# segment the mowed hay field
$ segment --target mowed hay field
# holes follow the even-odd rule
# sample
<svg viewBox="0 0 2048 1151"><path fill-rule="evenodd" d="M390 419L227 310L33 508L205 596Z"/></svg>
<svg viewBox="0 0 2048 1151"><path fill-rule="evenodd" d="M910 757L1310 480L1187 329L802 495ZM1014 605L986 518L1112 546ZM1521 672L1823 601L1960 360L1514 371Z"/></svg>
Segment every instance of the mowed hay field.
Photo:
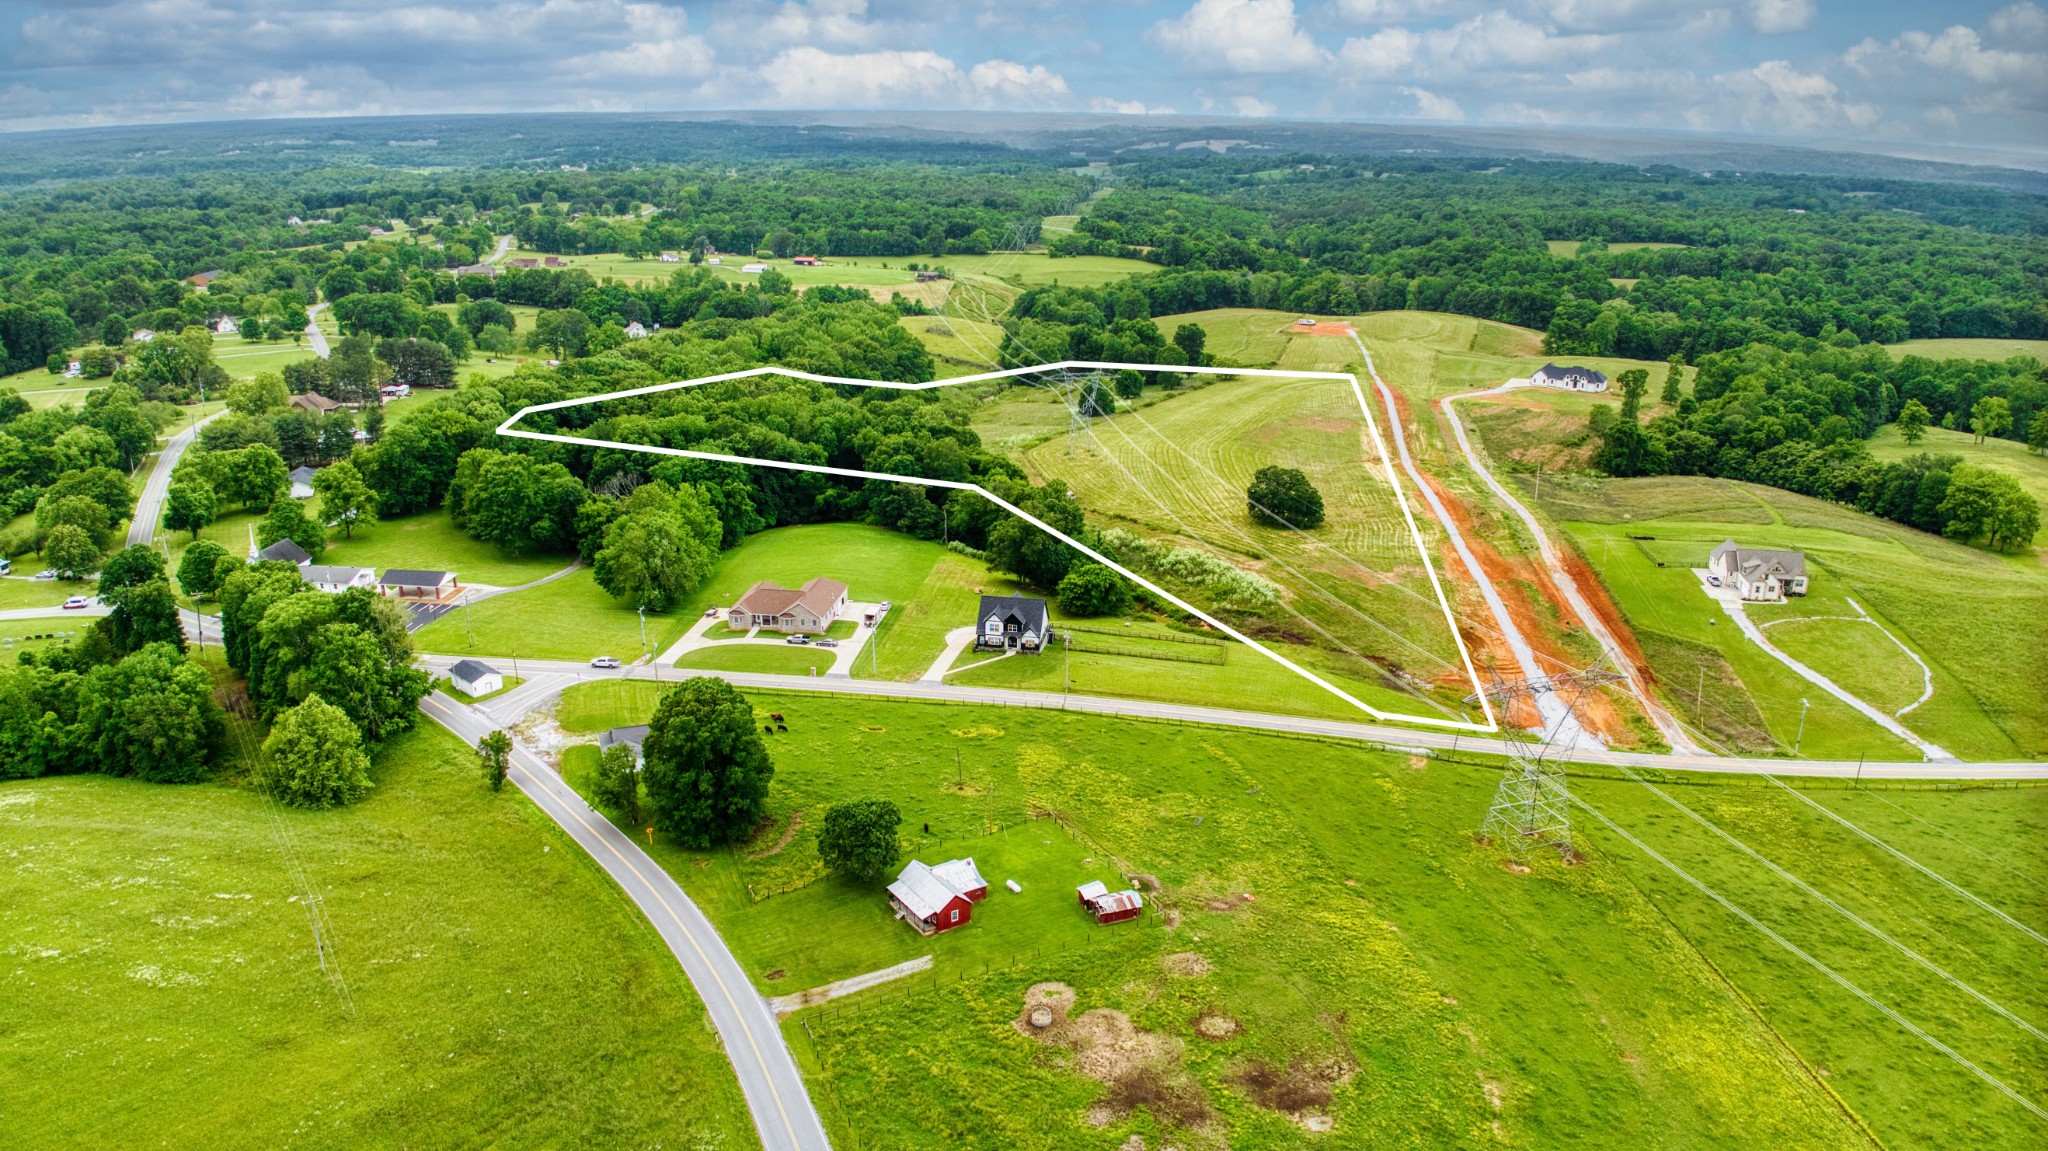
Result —
<svg viewBox="0 0 2048 1151"><path fill-rule="evenodd" d="M2026 356L2048 364L2048 340L1980 338L1922 338L1886 346L1895 357L1914 355L1935 359L1972 359L2000 361L2016 356Z"/></svg>
<svg viewBox="0 0 2048 1151"><path fill-rule="evenodd" d="M1772 625L1765 634L1796 656L1812 655L1822 673L1840 673L1844 687L1889 711L1909 705L1922 691L1920 668L1857 616L1850 599L1929 666L1934 689L1931 697L1900 720L1910 729L1965 759L2006 760L2048 756L2048 618L2038 608L2048 600L2048 572L2036 555L2005 557L1777 489L1697 476L1603 481L1575 477L1543 481L1540 500L1549 517L1561 523L1629 619L1673 708L1709 735L1755 751L1789 753L1799 738L1800 697L1812 701L1801 751L1807 757L1917 758L1918 754L1758 649L1702 593L1690 568L1703 565L1710 548L1729 537L1751 546L1800 549L1808 559L1811 594L1784 605L1749 609L1759 623L1808 616L1831 617L1809 624Z"/></svg>
<svg viewBox="0 0 2048 1151"><path fill-rule="evenodd" d="M653 850L730 940L763 994L778 995L930 953L933 971L793 1016L785 1025L838 1145L899 1148L1102 1148L1142 1135L1150 1147L1588 1146L1741 1149L1869 1146L1924 1147L2025 1145L2048 1128L1589 819L1582 820L1583 866L1538 857L1530 874L1513 874L1471 835L1499 778L1496 769L1262 734L1044 711L753 692L756 712L783 714L789 731L766 737L777 767L767 823L737 851L689 852L658 840ZM2027 1003L2036 944L1766 781L1668 787L1688 808L1768 855L2002 1004ZM1616 822L2023 1092L2036 1095L2048 1067L2024 1033L1769 874L1637 783L1581 778L1579 792ZM2048 829L2038 792L1829 791L1800 793L1877 833L2029 924L2048 923L2048 907L2020 844ZM829 877L815 858L816 827L831 802L886 797L903 811L906 855L928 861L972 854L993 888L968 927L925 940L891 919L878 888ZM558 717L579 738L649 717L663 685L606 681L571 688ZM1143 875L1154 917L1098 929L1072 906L1071 882ZM1017 1025L1035 986L1058 1020L1044 1039ZM572 748L571 782L589 768Z"/></svg>
<svg viewBox="0 0 2048 1151"><path fill-rule="evenodd" d="M1119 526L1208 553L1281 585L1288 610L1267 613L1273 634L1291 653L1317 648L1343 663L1339 673L1362 683L1382 680L1370 660L1384 661L1425 682L1463 686L1461 657L1395 492L1388 482L1357 394L1345 381L1238 378L1209 383L1134 410L1095 419L1081 433L1057 435L1020 453L1033 481L1059 480L1071 489L1098 527ZM1302 468L1324 498L1327 520L1318 528L1300 532L1257 525L1247 512L1245 490L1257 469L1270 465ZM1442 536L1420 517L1427 553L1435 556ZM1321 370L1312 345L1293 357L1304 369Z"/></svg>
<svg viewBox="0 0 2048 1151"><path fill-rule="evenodd" d="M1889 461L1925 454L1957 456L1967 463L2009 476L2015 480L2044 507L2048 507L2048 457L2033 453L2023 442L1989 437L1980 445L1969 432L1957 432L1933 427L1925 429L1925 436L1918 445L1906 445L1894 424L1882 426L1867 444L1872 454L1878 460ZM2034 537L2036 545L2048 545L2048 528Z"/></svg>
<svg viewBox="0 0 2048 1151"><path fill-rule="evenodd" d="M742 1097L700 1003L660 938L596 865L513 789L493 795L481 782L472 752L435 726L393 739L372 772L377 788L358 806L334 812L279 810L251 791L226 785L162 786L86 775L0 783L0 1084L7 1145L25 1147L335 1148L756 1145ZM320 899L330 980L309 926L308 897Z"/></svg>

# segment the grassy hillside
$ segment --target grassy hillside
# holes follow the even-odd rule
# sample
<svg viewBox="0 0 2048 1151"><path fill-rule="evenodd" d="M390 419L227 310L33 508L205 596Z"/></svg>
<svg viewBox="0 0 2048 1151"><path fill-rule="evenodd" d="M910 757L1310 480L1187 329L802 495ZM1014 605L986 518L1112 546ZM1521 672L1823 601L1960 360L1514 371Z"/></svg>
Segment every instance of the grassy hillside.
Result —
<svg viewBox="0 0 2048 1151"><path fill-rule="evenodd" d="M378 787L360 806L338 812L281 811L249 791L217 784L174 788L92 776L0 784L0 952L8 956L0 994L0 1111L25 1145L108 1148L145 1144L220 1148L329 1147L752 1146L751 1121L702 1007L662 941L592 862L515 791L492 795L480 782L470 751L436 727L395 739L373 773ZM326 925L325 968L309 925L306 899L317 895Z"/></svg>
<svg viewBox="0 0 2048 1151"><path fill-rule="evenodd" d="M1997 339L1993 338L1926 338L1906 341L1887 346L1895 357L1914 355L1935 359L1974 359L2000 361L2016 356L2029 356L2040 362L2048 362L2048 340Z"/></svg>
<svg viewBox="0 0 2048 1151"><path fill-rule="evenodd" d="M2006 759L2048 756L2048 716L2038 703L2048 696L2048 620L2034 606L2048 601L2048 572L2035 557L2000 556L1774 488L1695 476L1635 480L1551 479L1541 485L1540 505L1568 532L1629 618L1678 711L1727 739L1748 707L1760 713L1769 738L1737 740L1789 751L1797 738L1801 696L1813 701L1802 750L1807 756L1907 756L1908 750L1861 716L1818 692L1741 636L1701 592L1691 571L1725 537L1753 546L1797 548L1807 554L1813 595L1789 605L1752 610L1759 621L1804 616L1838 617L1822 626L1784 633L1787 646L1851 677L1850 689L1890 701L1920 674L1894 647L1887 649L1868 625L1852 622L1851 599L1930 665L1935 694L1901 721L1912 730L1967 758ZM1711 684L1732 670L1747 700L1716 702Z"/></svg>
<svg viewBox="0 0 2048 1151"><path fill-rule="evenodd" d="M1880 460L1893 460L1921 454L1954 455L1971 464L2011 476L2044 507L2048 509L2048 457L2032 453L2023 442L1991 438L1980 444L1968 432L1953 432L1938 428L1927 428L1920 444L1909 446L1903 442L1895 425L1884 425L1869 442L1870 452ZM2037 545L2048 541L2048 529L2034 538Z"/></svg>
<svg viewBox="0 0 2048 1151"><path fill-rule="evenodd" d="M756 693L755 708L784 714L790 730L769 741L777 766L768 825L737 853L653 849L725 933L765 994L779 994L930 953L934 971L790 1020L792 1045L819 1070L819 1099L839 1142L865 1146L1099 1148L1142 1134L1150 1146L1300 1147L1303 1123L1329 1121L1331 1146L1866 1147L1861 1122L1886 1146L2022 1145L2043 1127L1605 830L1584 831L1585 866L1539 859L1532 874L1514 874L1470 838L1499 776L1490 768L1364 752L1353 746L1074 714ZM1748 785L1676 787L1681 800L2003 1003L2027 1001L2033 944L1784 792ZM2044 1066L2030 1040L1920 968L1779 883L1634 782L1579 780L1583 797L1829 964L1837 965L2008 1081L2032 1087ZM2031 923L2048 916L2015 843L2047 829L2036 793L1824 792L1815 801L1867 825ZM906 853L928 861L972 854L995 889L966 928L925 940L891 919L871 887L827 877L815 858L815 830L826 804L856 796L888 797L903 811ZM1073 1013L1102 1012L1072 1030L1116 1036L1119 1058L1071 1058L1016 1026L1034 984L1070 987ZM559 718L582 737L650 714L658 684L596 683L570 689ZM1094 928L1072 905L1072 883L1142 874L1157 915L1113 928ZM570 753L570 781L585 782L588 753ZM1191 1137L1171 1116L1207 1117Z"/></svg>

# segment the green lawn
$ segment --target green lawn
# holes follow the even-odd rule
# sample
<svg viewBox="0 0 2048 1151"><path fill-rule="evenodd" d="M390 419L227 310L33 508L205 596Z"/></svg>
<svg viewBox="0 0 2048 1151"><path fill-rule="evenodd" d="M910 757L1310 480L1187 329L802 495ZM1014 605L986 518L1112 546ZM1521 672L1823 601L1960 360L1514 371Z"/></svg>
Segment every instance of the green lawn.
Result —
<svg viewBox="0 0 2048 1151"><path fill-rule="evenodd" d="M1056 712L920 704L753 692L757 713L782 712L790 731L766 737L777 767L767 824L738 851L653 850L724 932L767 995L930 953L935 971L791 1021L785 1032L826 1088L817 1097L841 1144L897 1147L1116 1147L1140 1133L1151 1147L1186 1140L1145 1110L1094 1127L1084 1116L1105 1088L1013 1028L1029 985L1055 979L1076 989L1076 1012L1107 1009L1168 1040L1157 1069L1214 1112L1208 1136L1238 1147L1301 1146L1300 1129L1225 1082L1251 1061L1339 1071L1326 1108L1341 1146L1591 1146L1735 1149L1868 1146L1844 1108L1892 1147L2027 1145L2048 1129L1603 830L1581 833L1585 866L1538 859L1533 875L1515 875L1470 837L1499 777L1492 768L1364 752L1354 746ZM1688 804L2008 1005L2029 1003L2033 944L1783 793L1755 780L1674 788ZM1796 894L1631 782L1581 779L1581 795L1807 948L2028 1093L2048 1067L2026 1037L1922 969ZM1810 793L2030 923L2048 921L2048 902L2018 847L2048 830L2038 791ZM994 889L970 929L924 941L889 919L873 889L821 876L814 833L824 805L862 795L890 799L903 811L906 854L929 861L972 853ZM1156 875L1163 918L1099 931L1030 896L1108 862L1108 876ZM606 681L572 687L558 718L584 733L648 718L663 685ZM1202 1039L1196 1020L1234 1019L1235 1038ZM1063 812L1080 846L1028 814ZM565 756L571 783L587 783L588 752Z"/></svg>
<svg viewBox="0 0 2048 1151"><path fill-rule="evenodd" d="M508 676L503 678L503 686L493 691L477 696L470 696L453 687L451 683L446 677L435 679L436 689L444 692L452 698L464 703L473 704L501 696L526 683L524 677Z"/></svg>
<svg viewBox="0 0 2048 1151"><path fill-rule="evenodd" d="M2035 558L1997 555L1777 489L1710 479L1673 477L1650 480L1544 482L1542 503L1578 546L1652 653L1665 637L1679 641L1669 652L1712 649L1720 659L1662 667L1652 654L1668 703L1709 730L1746 705L1717 705L1708 689L1708 715L1694 715L1699 695L1724 668L1732 670L1768 728L1769 742L1789 752L1797 738L1801 697L1813 702L1801 751L1808 757L1914 758L1910 750L1755 647L1702 595L1689 568L1703 565L1707 551L1727 537L1749 545L1801 548L1808 556L1811 594L1786 606L1752 609L1757 620L1808 615L1855 615L1849 597L1928 662L1934 675L1935 695L1901 721L1910 729L1966 759L2015 759L2048 755L2048 716L2038 704L2048 693L2048 621L2027 606L2048 598L2048 573ZM1883 700L1894 699L1907 681L1913 690L1893 708L1919 695L1918 671L1868 625L1833 621L1819 629L1819 642L1790 633L1787 646L1807 653L1823 647L1818 659Z"/></svg>
<svg viewBox="0 0 2048 1151"><path fill-rule="evenodd" d="M373 773L378 787L357 807L332 813L283 810L235 786L168 787L87 775L0 784L0 950L8 956L0 996L0 1105L16 1138L47 1147L205 1146L224 1149L281 1147L754 1146L749 1115L700 1003L662 941L592 861L515 791L493 794L481 784L468 749L433 726L391 742ZM318 891L333 979L323 973L303 900Z"/></svg>
<svg viewBox="0 0 2048 1151"><path fill-rule="evenodd" d="M2044 507L2048 509L2048 457L2032 453L2023 442L2006 439L1989 438L1979 445L1972 434L1930 427L1919 444L1909 446L1902 441L1896 425L1884 425L1868 443L1871 453L1879 460L1889 461L1925 454L1960 456L1967 463L2012 477ZM2037 545L2048 544L2048 536L2038 533L2035 538Z"/></svg>
<svg viewBox="0 0 2048 1151"><path fill-rule="evenodd" d="M574 557L549 554L513 556L494 545L479 541L456 528L445 511L437 510L384 521L356 530L351 538L344 539L335 531L321 563L374 567L380 572L390 568L455 571L462 583L516 586L545 576L566 567Z"/></svg>
<svg viewBox="0 0 2048 1151"><path fill-rule="evenodd" d="M605 654L631 662L641 655L641 615L600 589L588 567L528 590L491 597L455 608L414 634L415 645L420 651L441 654L584 661ZM647 647L655 654L676 640L697 617L675 612L665 616L649 613L645 622Z"/></svg>
<svg viewBox="0 0 2048 1151"><path fill-rule="evenodd" d="M91 593L91 581L38 581L27 578L41 569L40 558L32 554L14 557L15 576L0 578L0 610L7 610L58 606L71 595Z"/></svg>
<svg viewBox="0 0 2048 1151"><path fill-rule="evenodd" d="M1610 242L1607 246L1609 253L1619 253L1640 250L1650 250L1688 247L1689 245L1678 243L1654 242ZM1546 240L1545 243L1551 255L1566 258L1576 258L1580 240Z"/></svg>
<svg viewBox="0 0 2048 1151"><path fill-rule="evenodd" d="M677 661L676 666L683 668L799 675L822 674L832 666L832 649L815 650L803 645L770 645L751 643L697 650L686 654Z"/></svg>

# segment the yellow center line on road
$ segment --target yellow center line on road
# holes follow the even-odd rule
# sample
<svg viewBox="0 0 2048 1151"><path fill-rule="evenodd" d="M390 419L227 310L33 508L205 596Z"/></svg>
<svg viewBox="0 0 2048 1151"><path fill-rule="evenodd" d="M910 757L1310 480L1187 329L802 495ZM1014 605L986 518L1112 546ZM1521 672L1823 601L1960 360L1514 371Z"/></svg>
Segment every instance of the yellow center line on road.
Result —
<svg viewBox="0 0 2048 1151"><path fill-rule="evenodd" d="M562 809L595 838L649 890L682 931L733 1010L775 1103L793 1147L800 1144L782 1097L751 1028L746 1026L739 1004L700 944L684 923L683 918L669 902L658 886L649 880L635 865L630 857L624 855L592 825L573 809L564 804ZM424 702L449 715L458 715L429 696ZM536 786L545 786L536 775L534 779ZM521 766L521 770L531 776L532 771Z"/></svg>

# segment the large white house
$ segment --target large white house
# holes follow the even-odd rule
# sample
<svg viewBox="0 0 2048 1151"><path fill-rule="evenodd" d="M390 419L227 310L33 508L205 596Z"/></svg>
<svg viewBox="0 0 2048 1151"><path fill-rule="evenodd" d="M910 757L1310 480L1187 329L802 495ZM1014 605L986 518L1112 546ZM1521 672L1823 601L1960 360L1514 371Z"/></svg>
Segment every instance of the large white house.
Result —
<svg viewBox="0 0 2048 1151"><path fill-rule="evenodd" d="M1548 363L1532 375L1531 380L1534 385L1584 392L1605 392L1608 388L1607 376L1596 370L1578 365L1562 366Z"/></svg>
<svg viewBox="0 0 2048 1151"><path fill-rule="evenodd" d="M1710 554L1708 570L1725 587L1735 590L1743 600L1755 602L1777 602L1788 596L1802 596L1807 593L1808 579L1803 553L1789 550L1742 548L1731 539L1719 545Z"/></svg>

